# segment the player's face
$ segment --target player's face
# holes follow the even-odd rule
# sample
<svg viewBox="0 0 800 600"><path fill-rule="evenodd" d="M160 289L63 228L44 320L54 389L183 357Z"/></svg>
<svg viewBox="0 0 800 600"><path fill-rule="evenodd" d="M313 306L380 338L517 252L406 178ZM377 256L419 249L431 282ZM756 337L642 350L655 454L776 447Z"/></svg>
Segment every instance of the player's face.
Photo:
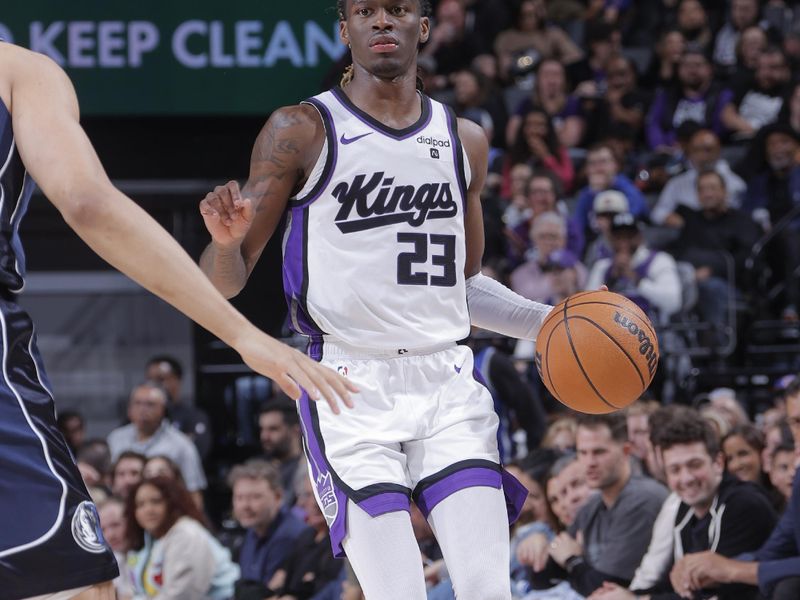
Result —
<svg viewBox="0 0 800 600"><path fill-rule="evenodd" d="M142 479L143 463L141 460L133 458L127 458L119 461L114 471L112 490L115 495L121 498L127 498L130 492Z"/></svg>
<svg viewBox="0 0 800 600"><path fill-rule="evenodd" d="M284 422L282 414L276 411L264 413L259 416L260 441L265 453L271 457L282 458L288 455L290 451L292 430Z"/></svg>
<svg viewBox="0 0 800 600"><path fill-rule="evenodd" d="M160 537L164 532L163 530L167 515L167 503L159 489L152 485L148 484L144 484L137 489L135 500L135 517L138 524L147 532L156 537Z"/></svg>
<svg viewBox="0 0 800 600"><path fill-rule="evenodd" d="M103 535L113 551L122 552L126 551L125 542L125 529L124 510L122 505L115 501L107 503L98 509Z"/></svg>
<svg viewBox="0 0 800 600"><path fill-rule="evenodd" d="M795 472L794 462L795 458L793 452L783 451L776 454L772 462L770 473L770 479L772 484L787 500L791 496L793 479Z"/></svg>
<svg viewBox="0 0 800 600"><path fill-rule="evenodd" d="M265 529L273 520L281 507L282 494L276 491L263 479L240 479L233 486L233 514L237 521L245 528Z"/></svg>
<svg viewBox="0 0 800 600"><path fill-rule="evenodd" d="M712 502L721 481L723 470L722 456L712 459L702 442L693 442L688 444L678 444L662 451L668 487L679 496L682 501L697 511L705 512Z"/></svg>
<svg viewBox="0 0 800 600"><path fill-rule="evenodd" d="M761 474L761 465L759 452L748 444L743 437L736 435L726 439L723 445L723 450L729 472L741 480L756 483L760 482Z"/></svg>
<svg viewBox="0 0 800 600"><path fill-rule="evenodd" d="M347 0L346 5L346 20L340 22L340 35L343 42L350 45L354 63L362 67L371 74L381 79L393 79L410 72L416 77L415 62L419 44L427 41L429 33L429 19L421 16L421 8L419 0Z"/></svg>
<svg viewBox="0 0 800 600"><path fill-rule="evenodd" d="M576 436L577 453L579 461L584 467L586 480L589 487L593 489L604 489L612 486L618 482L622 476L623 466L628 459L624 444L614 441L608 426L600 426L595 428L579 427Z"/></svg>

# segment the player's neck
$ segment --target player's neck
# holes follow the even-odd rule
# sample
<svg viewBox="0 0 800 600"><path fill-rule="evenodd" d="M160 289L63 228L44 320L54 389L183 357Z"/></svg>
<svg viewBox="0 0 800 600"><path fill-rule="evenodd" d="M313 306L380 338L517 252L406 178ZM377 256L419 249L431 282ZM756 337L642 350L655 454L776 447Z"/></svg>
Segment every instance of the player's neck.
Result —
<svg viewBox="0 0 800 600"><path fill-rule="evenodd" d="M345 93L356 106L376 119L389 126L398 129L402 129L414 123L419 119L422 110L416 87L416 72L409 72L393 79L381 79L360 68L356 64L354 78L343 88Z"/></svg>

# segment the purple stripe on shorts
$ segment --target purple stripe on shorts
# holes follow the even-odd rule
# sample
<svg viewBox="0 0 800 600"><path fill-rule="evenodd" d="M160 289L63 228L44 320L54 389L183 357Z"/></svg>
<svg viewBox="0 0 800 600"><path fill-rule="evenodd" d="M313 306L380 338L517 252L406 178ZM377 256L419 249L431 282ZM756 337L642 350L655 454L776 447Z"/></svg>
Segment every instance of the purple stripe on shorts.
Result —
<svg viewBox="0 0 800 600"><path fill-rule="evenodd" d="M290 314L290 322L292 329L296 329L292 315L296 316L297 325L300 330L296 332L303 335L318 335L322 333L305 311L303 304L305 261L306 244L304 237L304 220L307 216L302 208L296 208L291 210L290 228L285 243L283 265L283 282L285 295Z"/></svg>
<svg viewBox="0 0 800 600"><path fill-rule="evenodd" d="M501 472L503 489L506 501L508 516L510 524L514 523L518 518L522 510L523 505L526 500L528 495L528 491L526 487L512 475L503 468Z"/></svg>
<svg viewBox="0 0 800 600"><path fill-rule="evenodd" d="M336 558L341 558L345 556L343 544L346 533L346 520L347 498L343 491L336 486L315 432L309 396L304 392L298 404L300 417L306 443L305 448L318 498L318 502L328 525L330 532L333 553Z"/></svg>
<svg viewBox="0 0 800 600"><path fill-rule="evenodd" d="M478 467L476 468L467 468L453 473L426 488L419 496L416 503L426 518L435 506L450 495L465 488L480 486L501 488L502 482L500 473L492 469Z"/></svg>
<svg viewBox="0 0 800 600"><path fill-rule="evenodd" d="M410 512L410 503L409 499L405 494L398 492L384 492L368 498L357 503L359 507L365 511L372 517L376 517L389 512L398 511L405 511Z"/></svg>

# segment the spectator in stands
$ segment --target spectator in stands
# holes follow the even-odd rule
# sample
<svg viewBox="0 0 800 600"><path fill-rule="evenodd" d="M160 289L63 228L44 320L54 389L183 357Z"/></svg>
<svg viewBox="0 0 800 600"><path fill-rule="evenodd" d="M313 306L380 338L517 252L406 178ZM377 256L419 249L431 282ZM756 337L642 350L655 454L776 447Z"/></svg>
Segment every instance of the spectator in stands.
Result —
<svg viewBox="0 0 800 600"><path fill-rule="evenodd" d="M238 566L231 560L230 554L202 525L203 517L185 488L164 478L144 479L133 491L126 505L126 537L128 549L127 566L135 592L134 598L207 598L215 600L225 600L231 597L240 574Z"/></svg>
<svg viewBox="0 0 800 600"><path fill-rule="evenodd" d="M293 505L294 499L293 482L298 465L303 459L300 425L295 403L286 396L279 397L263 405L259 413L258 419L260 440L264 454L264 458L273 463L279 470L283 491L287 491L285 500L288 505Z"/></svg>
<svg viewBox="0 0 800 600"><path fill-rule="evenodd" d="M713 81L713 72L709 60L702 52L695 49L687 49L682 56L678 70L678 80L674 85L662 89L656 93L647 117L646 134L648 145L653 150L671 153L676 150L677 130L684 122L693 121L721 136L724 130L721 118L722 109L730 100L732 93L722 89L720 85ZM695 0L685 0L684 5L688 2L700 4Z"/></svg>
<svg viewBox="0 0 800 600"><path fill-rule="evenodd" d="M267 586L277 570L285 560L289 551L298 538L307 532L307 528L283 502L283 489L279 472L272 464L263 460L253 459L232 469L227 480L232 490L233 515L243 528L248 529L239 557L243 580L237 587L237 598L248 597L266 598L268 594ZM251 595L243 596L260 592L260 596Z"/></svg>
<svg viewBox="0 0 800 600"><path fill-rule="evenodd" d="M589 487L599 490L599 494L590 498L579 512L575 521L567 532L561 532L550 545L550 560L544 570L534 573L534 587L548 587L553 578L567 579L574 590L586 597L606 581L628 584L650 540L652 524L667 494L662 485L650 479L632 475L629 459L630 446L627 440L627 424L624 416L618 413L607 415L580 415L578 422L577 444L579 461L586 468L586 477Z"/></svg>
<svg viewBox="0 0 800 600"><path fill-rule="evenodd" d="M675 542L674 555L676 559L711 549L725 556L734 556L757 549L769 534L776 521L776 515L758 489L725 473L718 440L709 426L695 415L690 414L670 422L660 434L660 444L669 487L682 499L674 522L673 535ZM679 600L679 594L686 594L687 590L673 575L672 580L673 587L666 581L648 590L637 589L635 593L628 592L611 583L604 584L603 588L591 596L591 600L630 599L647 594L654 600ZM714 597L720 600L755 600L758 591L753 587L738 586L710 586L694 597Z"/></svg>
<svg viewBox="0 0 800 600"><path fill-rule="evenodd" d="M75 458L87 486L99 486L107 489L110 484L112 465L111 457L109 447L106 441L102 439L93 439L85 441L79 449Z"/></svg>
<svg viewBox="0 0 800 600"><path fill-rule="evenodd" d="M580 462L575 454L569 454L565 459L560 459L553 467L552 472L558 479L558 484L555 490L557 494L559 511L558 518L564 527L569 527L574 523L580 510L591 496L596 493L587 483L585 466Z"/></svg>
<svg viewBox="0 0 800 600"><path fill-rule="evenodd" d="M527 183L525 198L525 207L514 226L509 218L505 218L508 225L506 233L508 240L508 257L512 268L518 266L527 259L534 246L531 236L531 229L536 219L543 214L554 212L567 219L568 209L565 202L559 199L559 186L555 177L549 171L537 171L532 174ZM583 235L577 224L572 220L568 220L565 247L576 255L580 253L583 246Z"/></svg>
<svg viewBox="0 0 800 600"><path fill-rule="evenodd" d="M671 577L677 587L687 593L716 584L742 583L759 586L761 593L772 600L794 600L800 596L800 492L800 470L794 476L789 504L778 523L765 543L749 556L740 556L737 561L713 552L705 552L688 556L676 564ZM787 417L795 442L795 447L800 447L800 378L795 378L785 391Z"/></svg>
<svg viewBox="0 0 800 600"><path fill-rule="evenodd" d="M570 191L573 185L574 173L572 162L566 148L560 144L551 119L542 108L532 108L524 117L516 138L508 153L505 171L510 171L511 166L524 162L530 164L534 170L548 170L560 181L560 189L566 193Z"/></svg>
<svg viewBox="0 0 800 600"><path fill-rule="evenodd" d="M728 87L737 89L748 84L752 85L760 55L767 49L769 41L766 32L758 26L751 26L742 31L736 48L737 60L737 65L728 78Z"/></svg>
<svg viewBox="0 0 800 600"><path fill-rule="evenodd" d="M541 445L542 448L550 448L565 452L571 452L575 450L575 439L577 427L575 418L568 416L558 418L551 423L546 432Z"/></svg>
<svg viewBox="0 0 800 600"><path fill-rule="evenodd" d="M74 457L79 449L83 445L85 437L85 424L82 415L76 411L65 410L59 412L57 419L57 425L59 430L64 437Z"/></svg>
<svg viewBox="0 0 800 600"><path fill-rule="evenodd" d="M212 434L207 413L190 402L187 402L182 396L183 369L181 363L172 356L161 355L150 358L145 367L145 377L160 384L169 393L168 417L172 425L177 428L194 442L202 459L204 459L212 448Z"/></svg>
<svg viewBox="0 0 800 600"><path fill-rule="evenodd" d="M722 123L733 135L735 139L751 138L762 127L777 120L790 82L791 74L786 59L780 49L772 47L762 52L758 59L753 81L741 84L733 89L733 98L723 107L721 115Z"/></svg>
<svg viewBox="0 0 800 600"><path fill-rule="evenodd" d="M141 480L146 457L138 452L128 450L121 452L112 466L111 488L113 495L126 501L131 491Z"/></svg>
<svg viewBox="0 0 800 600"><path fill-rule="evenodd" d="M519 5L513 28L501 32L495 40L494 49L499 61L500 70L503 78L507 77L511 65L516 55L529 50L535 50L540 59L552 59L567 65L582 58L583 53L562 29L548 22L547 17L547 8L544 0L523 0Z"/></svg>
<svg viewBox="0 0 800 600"><path fill-rule="evenodd" d="M503 219L509 230L513 230L532 217L532 209L529 205L528 196L528 186L533 174L533 168L525 162L511 166L507 180L503 182L500 192L501 200L507 204L504 212ZM513 251L518 255L525 252L526 245ZM527 233L529 227L526 223L520 230ZM557 202L557 196L554 188L553 194L554 198L553 203ZM525 239L519 241L524 244ZM550 183L555 186L555 181Z"/></svg>
<svg viewBox="0 0 800 600"><path fill-rule="evenodd" d="M727 205L729 195L723 176L714 169L703 169L696 176L697 194L699 198L700 210L694 210L686 206L678 206L677 211L667 218L672 223L680 223L680 235L670 248L673 255L678 260L689 262L694 266L699 295L697 309L704 321L715 325L719 333L730 320L729 311L737 289L741 294L747 290L745 263L760 235L758 226L748 215Z"/></svg>
<svg viewBox="0 0 800 600"><path fill-rule="evenodd" d="M508 146L512 145L522 124L524 115L534 107L542 108L551 118L560 142L564 147L573 148L579 145L583 137L586 125L585 118L581 112L579 99L575 96L568 93L568 89L565 68L558 60L546 59L540 62L536 70L536 82L530 97L525 99L517 108L516 112L509 120L506 132L506 139Z"/></svg>
<svg viewBox="0 0 800 600"><path fill-rule="evenodd" d="M740 207L747 185L731 168L727 161L721 158L721 146L718 136L710 129L700 128L690 136L686 152L689 167L685 172L671 178L660 194L658 201L650 213L650 219L654 224L680 228L685 223L677 210L680 205L695 210L701 210L701 205L698 196L698 172L712 169L721 175L726 193L727 205L734 208Z"/></svg>
<svg viewBox="0 0 800 600"><path fill-rule="evenodd" d="M708 15L704 6L699 0L680 0L677 13L677 27L682 33L688 45L698 49L706 54L710 51L713 40L713 34L710 27Z"/></svg>
<svg viewBox="0 0 800 600"><path fill-rule="evenodd" d="M737 54L736 50L743 32L749 27L756 26L759 18L759 6L757 0L731 0L730 5L730 12L727 19L716 35L713 54L713 61L722 73L727 76L734 72L737 66Z"/></svg>
<svg viewBox="0 0 800 600"><path fill-rule="evenodd" d="M473 67L458 71L451 76L455 98L454 107L458 116L468 118L480 124L486 132L491 146L496 147L504 147L504 133L508 118L502 96L494 92L491 83L482 72Z"/></svg>
<svg viewBox="0 0 800 600"><path fill-rule="evenodd" d="M343 565L340 560L334 558L331 552L330 537L326 521L315 499L313 489L309 479L307 466L301 464L297 472L294 491L300 508L305 511L307 528L294 540L288 550L286 558L273 576L268 586L270 594L265 597L283 600L308 600L333 586L337 581Z"/></svg>
<svg viewBox="0 0 800 600"><path fill-rule="evenodd" d="M607 68L611 57L619 53L620 49L621 34L615 26L607 22L599 20L587 22L584 35L584 46L589 54L583 59L570 65L567 69L568 78L575 88L575 94L581 99L597 99L604 95L607 89Z"/></svg>
<svg viewBox="0 0 800 600"><path fill-rule="evenodd" d="M459 70L468 68L474 58L480 54L482 50L479 40L473 35L467 34L464 6L457 0L443 0L436 8L435 26L431 30L429 40L421 51L421 56L432 56L436 61L438 74L445 76Z"/></svg>
<svg viewBox="0 0 800 600"><path fill-rule="evenodd" d="M585 263L590 269L600 258L610 258L613 254L611 240L611 223L615 214L630 213L630 206L625 194L616 190L605 190L595 196L592 209L591 228L597 236L589 245L585 252Z"/></svg>
<svg viewBox="0 0 800 600"><path fill-rule="evenodd" d="M630 179L620 173L620 162L608 144L600 143L589 149L586 162L586 170L588 185L580 191L574 217L581 231L588 232L594 199L597 194L606 190L612 189L622 192L627 199L629 208L628 212L639 218L646 218L648 210L646 200Z"/></svg>
<svg viewBox="0 0 800 600"><path fill-rule="evenodd" d="M186 485L180 469L169 457L161 455L157 455L147 458L142 471L143 478L150 479L157 477L162 477L185 487ZM190 492L198 507L202 510L204 506L203 495L198 491Z"/></svg>
<svg viewBox="0 0 800 600"><path fill-rule="evenodd" d="M649 421L652 414L658 409L659 405L656 401L640 399L625 410L628 440L630 444L630 452L631 456L639 460L641 465L646 465L647 461L647 457L651 447L650 440L650 435L651 431Z"/></svg>
<svg viewBox="0 0 800 600"><path fill-rule="evenodd" d="M640 82L643 88L648 89L668 88L676 81L680 62L686 48L686 40L679 29L667 29L661 35L655 48L655 52L647 69Z"/></svg>
<svg viewBox="0 0 800 600"><path fill-rule="evenodd" d="M765 472L771 473L771 467L772 455L779 446L786 445L791 445L793 442L790 429L785 419L785 414L781 414L776 421L770 422L767 418L766 412L761 415L762 421L762 430L764 434L765 443L765 447L762 453L762 467ZM784 407L779 408L775 407L772 408L774 415L778 410L782 411Z"/></svg>
<svg viewBox="0 0 800 600"><path fill-rule="evenodd" d="M750 179L743 207L759 223L773 229L774 238L767 248L766 260L773 274L773 282L785 283L785 289L779 301L778 312L786 320L797 320L800 300L800 290L795 272L800 264L800 208L800 167L797 162L800 135L787 125L776 123L763 128L766 166L760 174ZM783 218L789 219L788 223L777 227Z"/></svg>
<svg viewBox="0 0 800 600"><path fill-rule="evenodd" d="M627 128L633 140L638 140L641 135L642 128L649 100L648 95L637 87L636 69L631 60L622 55L614 55L607 62L607 90L602 97L602 101L597 103L597 110L591 113L584 107L584 111L589 115L589 124L586 138L588 143L604 140L621 128Z"/></svg>
<svg viewBox="0 0 800 600"><path fill-rule="evenodd" d="M107 437L113 460L127 450L133 450L146 456L165 455L179 466L189 491L196 492L206 488L206 480L199 454L196 447L188 437L169 424L165 417L168 403L168 392L156 382L147 381L137 386L132 390L128 407L129 424L113 430Z"/></svg>
<svg viewBox="0 0 800 600"><path fill-rule="evenodd" d="M611 238L613 253L611 258L598 260L591 269L587 283L587 289L596 289L605 284L610 290L625 295L636 303L657 322L663 322L680 309L681 303L681 285L675 261L668 253L649 248L644 241L641 224L631 213L621 213L614 216L611 225Z"/></svg>
<svg viewBox="0 0 800 600"><path fill-rule="evenodd" d="M120 568L120 574L114 581L114 585L118 598L125 600L133 596L133 590L129 582L130 577L126 569L126 560L127 546L125 524L125 501L114 496L97 505L98 515L104 539L111 548Z"/></svg>
<svg viewBox="0 0 800 600"><path fill-rule="evenodd" d="M781 444L774 449L770 458L771 466L769 473L770 483L781 495L784 501L783 508L788 504L792 490L792 482L796 471L795 464L796 457L794 444Z"/></svg>
<svg viewBox="0 0 800 600"><path fill-rule="evenodd" d="M538 302L554 304L584 288L587 276L586 268L581 264L573 253L566 249L567 225L565 218L554 211L539 215L533 222L530 235L534 249L528 260L514 270L510 276L511 288L522 296Z"/></svg>
<svg viewBox="0 0 800 600"><path fill-rule="evenodd" d="M765 446L764 436L759 429L752 425L748 424L733 428L722 440L722 448L725 458L727 471L741 480L746 481L759 485L765 493L766 497L776 511L781 511L785 504L785 499L781 493L772 486L768 473L763 469L762 456Z"/></svg>

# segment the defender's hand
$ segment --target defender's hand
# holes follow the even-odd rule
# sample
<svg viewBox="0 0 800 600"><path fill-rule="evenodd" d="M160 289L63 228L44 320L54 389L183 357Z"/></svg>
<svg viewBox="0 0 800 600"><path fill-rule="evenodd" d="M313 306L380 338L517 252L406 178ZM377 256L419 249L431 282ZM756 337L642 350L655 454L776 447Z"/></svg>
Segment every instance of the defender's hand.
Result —
<svg viewBox="0 0 800 600"><path fill-rule="evenodd" d="M340 413L339 401L349 408L354 407L350 394L360 391L354 384L330 369L314 361L300 352L255 329L244 334L234 347L249 367L275 381L286 394L297 401L301 396L301 388L306 391L311 399L317 401L323 399L327 402L335 415Z"/></svg>
<svg viewBox="0 0 800 600"><path fill-rule="evenodd" d="M239 186L236 181L230 181L223 186L218 186L202 200L199 207L205 224L215 244L225 247L235 247L240 245L250 228L255 213L252 201L248 198L242 198Z"/></svg>

